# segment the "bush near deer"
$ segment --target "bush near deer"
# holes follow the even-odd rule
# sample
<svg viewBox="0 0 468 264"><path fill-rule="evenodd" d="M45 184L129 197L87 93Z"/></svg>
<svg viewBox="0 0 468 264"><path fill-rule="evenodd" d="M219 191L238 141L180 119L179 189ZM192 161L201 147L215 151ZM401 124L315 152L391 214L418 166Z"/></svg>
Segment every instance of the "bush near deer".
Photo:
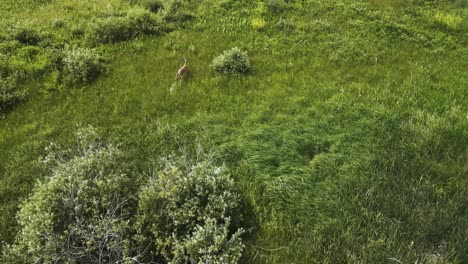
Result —
<svg viewBox="0 0 468 264"><path fill-rule="evenodd" d="M211 64L211 68L216 75L244 75L250 72L251 68L250 60L246 51L242 51L239 47L235 47L231 49L224 52L220 55L214 58Z"/></svg>

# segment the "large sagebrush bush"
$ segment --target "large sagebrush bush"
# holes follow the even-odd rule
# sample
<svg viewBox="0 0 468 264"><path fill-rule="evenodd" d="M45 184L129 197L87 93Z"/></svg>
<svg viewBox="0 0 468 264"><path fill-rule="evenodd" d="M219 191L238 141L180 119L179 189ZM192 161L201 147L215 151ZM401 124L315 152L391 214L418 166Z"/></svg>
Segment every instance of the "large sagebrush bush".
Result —
<svg viewBox="0 0 468 264"><path fill-rule="evenodd" d="M104 58L93 49L83 48L75 48L65 51L63 62L63 69L65 77L70 83L77 84L87 83L94 80L96 78L105 71Z"/></svg>
<svg viewBox="0 0 468 264"><path fill-rule="evenodd" d="M239 47L235 47L231 49L218 56L212 61L211 66L213 72L217 75L241 75L249 73L251 69L251 64L247 52L243 51Z"/></svg>
<svg viewBox="0 0 468 264"><path fill-rule="evenodd" d="M14 245L6 248L4 259L9 263L123 263L132 251L129 247L130 243L130 227L129 219L133 214L129 205L131 201L132 185L129 180L121 165L121 152L111 144L103 144L94 128L90 127L80 131L77 135L78 148L69 153L52 152L44 161L54 165L50 177L36 185L30 198L22 204L17 217L20 229Z"/></svg>
<svg viewBox="0 0 468 264"><path fill-rule="evenodd" d="M184 157L178 158L171 157L165 160L165 164L156 174L149 178L148 184L140 191L138 221L140 242L149 243L161 256L165 262L174 263L237 263L241 255L244 246L241 239L243 229L231 223L239 221L239 198L234 189L234 184L225 167L221 166L215 166L211 158L191 161Z"/></svg>

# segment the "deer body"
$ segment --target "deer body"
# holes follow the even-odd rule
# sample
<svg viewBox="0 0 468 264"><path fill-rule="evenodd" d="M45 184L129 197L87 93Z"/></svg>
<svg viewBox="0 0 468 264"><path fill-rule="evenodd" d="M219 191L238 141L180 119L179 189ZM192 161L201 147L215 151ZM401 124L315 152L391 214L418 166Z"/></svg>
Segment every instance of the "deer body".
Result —
<svg viewBox="0 0 468 264"><path fill-rule="evenodd" d="M176 75L176 80L182 76L187 70L187 60L188 59L184 58L184 64L178 71Z"/></svg>

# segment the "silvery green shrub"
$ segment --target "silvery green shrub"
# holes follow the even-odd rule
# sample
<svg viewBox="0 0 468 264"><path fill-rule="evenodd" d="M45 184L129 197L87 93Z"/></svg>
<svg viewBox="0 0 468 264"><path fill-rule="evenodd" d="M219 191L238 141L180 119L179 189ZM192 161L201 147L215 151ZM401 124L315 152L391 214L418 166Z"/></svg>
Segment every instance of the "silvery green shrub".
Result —
<svg viewBox="0 0 468 264"><path fill-rule="evenodd" d="M79 84L86 83L90 82L99 76L105 69L103 57L97 53L94 49L84 48L74 48L66 51L65 52L63 60L63 68L66 79L75 84Z"/></svg>
<svg viewBox="0 0 468 264"><path fill-rule="evenodd" d="M37 183L31 196L22 204L17 217L20 228L15 244L6 249L4 259L9 263L122 263L129 258L130 235L131 231L129 221L132 215L129 197L132 192L129 179L121 168L121 152L111 144L105 145L98 138L95 130L91 127L79 132L77 136L78 145L74 155L69 158L55 151L43 161L54 164L50 178Z"/></svg>
<svg viewBox="0 0 468 264"><path fill-rule="evenodd" d="M234 189L234 183L224 166L215 166L211 158L207 158L195 161L191 161L184 157L180 158L171 157L165 160L164 165L148 181L140 193L137 225L140 236L140 242L149 243L167 263L237 263L242 253L244 245L241 239L243 229L231 224L233 219L239 220L239 198Z"/></svg>
<svg viewBox="0 0 468 264"><path fill-rule="evenodd" d="M251 66L249 58L247 52L243 51L239 47L236 47L224 52L220 55L214 58L211 64L211 68L216 75L240 75L247 74L251 70Z"/></svg>

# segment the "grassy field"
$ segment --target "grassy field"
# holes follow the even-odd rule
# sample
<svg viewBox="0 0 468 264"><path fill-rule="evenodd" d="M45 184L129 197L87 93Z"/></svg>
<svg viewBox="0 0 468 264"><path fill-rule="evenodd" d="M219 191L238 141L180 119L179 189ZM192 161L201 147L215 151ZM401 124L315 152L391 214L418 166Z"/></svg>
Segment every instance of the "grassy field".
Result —
<svg viewBox="0 0 468 264"><path fill-rule="evenodd" d="M246 230L243 263L468 263L468 9L465 1L331 0L289 0L246 1L226 0L182 1L180 14L163 22L160 31L113 43L97 43L90 38L96 19L127 11L134 4L129 1L107 0L64 1L0 0L0 54L24 74L17 88L28 91L25 98L5 112L0 120L0 236L1 246L12 243L18 228L15 215L21 202L29 196L35 183L48 177L50 170L41 160L52 141L66 148L73 146L77 129L91 124L124 150L128 167L134 175L145 174L155 160L184 148L193 149L199 144L215 152L218 159L228 167L245 204L243 224ZM60 72L53 65L53 54L69 46L94 48L106 58L107 70L94 81L83 84L60 82ZM245 76L215 76L209 67L213 58L233 46L246 50L251 58L252 72ZM36 29L40 41L23 44L15 34L23 28ZM185 56L188 60L188 73L180 80L173 80Z"/></svg>

